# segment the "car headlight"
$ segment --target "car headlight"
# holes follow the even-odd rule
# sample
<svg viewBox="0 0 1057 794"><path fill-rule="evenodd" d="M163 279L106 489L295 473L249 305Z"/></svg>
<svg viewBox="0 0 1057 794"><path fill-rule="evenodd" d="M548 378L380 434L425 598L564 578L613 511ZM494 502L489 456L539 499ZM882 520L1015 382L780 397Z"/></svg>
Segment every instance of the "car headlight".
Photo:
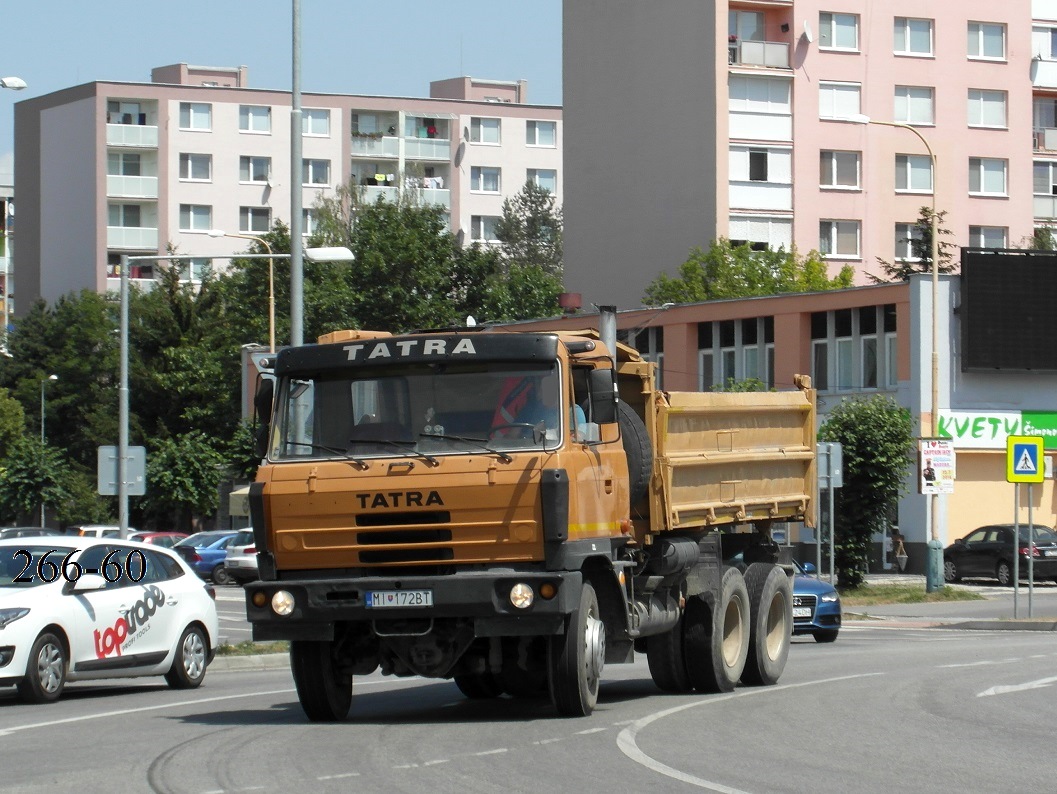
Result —
<svg viewBox="0 0 1057 794"><path fill-rule="evenodd" d="M824 602L830 603L839 601L839 595L835 592L831 593L826 593L821 596L821 601Z"/></svg>
<svg viewBox="0 0 1057 794"><path fill-rule="evenodd" d="M4 629L7 625L29 614L30 608L5 608L0 610L0 630Z"/></svg>

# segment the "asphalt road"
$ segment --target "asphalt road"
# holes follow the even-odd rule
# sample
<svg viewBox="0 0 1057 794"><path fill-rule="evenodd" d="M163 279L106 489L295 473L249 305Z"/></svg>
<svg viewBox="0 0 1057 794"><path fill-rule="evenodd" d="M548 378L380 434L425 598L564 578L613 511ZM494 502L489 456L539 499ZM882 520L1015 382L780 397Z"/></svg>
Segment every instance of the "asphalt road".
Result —
<svg viewBox="0 0 1057 794"><path fill-rule="evenodd" d="M884 792L907 787L916 792L1053 791L1052 747L1057 730L1057 712L1053 708L1057 646L1053 633L902 628L854 624L833 645L795 638L786 673L776 687L740 688L730 695L663 696L652 683L643 657L631 665L607 666L598 709L587 719L557 719L546 700L468 701L448 682L368 676L356 679L353 712L346 724L312 725L303 718L286 664L266 670L211 669L201 690L178 693L153 680L71 685L61 701L41 708L18 703L12 690L0 690L0 791L41 792L153 791L195 794L244 791L469 792L609 791Z"/></svg>

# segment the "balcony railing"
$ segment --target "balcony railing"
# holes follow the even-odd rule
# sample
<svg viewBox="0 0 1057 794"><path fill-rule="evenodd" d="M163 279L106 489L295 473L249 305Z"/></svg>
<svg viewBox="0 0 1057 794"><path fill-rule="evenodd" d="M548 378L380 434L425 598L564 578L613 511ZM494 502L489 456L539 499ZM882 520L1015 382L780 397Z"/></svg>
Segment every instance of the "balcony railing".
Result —
<svg viewBox="0 0 1057 794"><path fill-rule="evenodd" d="M107 146L145 147L158 148L158 127L150 126L119 124L106 124L106 130Z"/></svg>
<svg viewBox="0 0 1057 794"><path fill-rule="evenodd" d="M364 192L363 196L366 203L374 203L378 198L382 198L387 201L396 202L399 198L399 188L395 186L388 187L384 186L375 186L369 185L361 188Z"/></svg>
<svg viewBox="0 0 1057 794"><path fill-rule="evenodd" d="M107 247L122 249L151 249L156 251L158 247L158 229L149 227L117 227L107 226Z"/></svg>
<svg viewBox="0 0 1057 794"><path fill-rule="evenodd" d="M157 283L154 278L134 278L130 277L128 285L137 287L144 292L148 292L152 290L156 287ZM120 277L113 277L107 276L106 290L110 292L120 292Z"/></svg>
<svg viewBox="0 0 1057 794"><path fill-rule="evenodd" d="M388 136L378 138L353 136L351 140L351 155L356 156L365 156L397 159L399 155L399 138Z"/></svg>
<svg viewBox="0 0 1057 794"><path fill-rule="evenodd" d="M111 197L152 198L158 198L158 178L151 176L141 176L107 175L107 195Z"/></svg>
<svg viewBox="0 0 1057 794"><path fill-rule="evenodd" d="M790 68L789 44L785 43L750 40L738 40L729 42L729 61L730 65L755 66L786 69Z"/></svg>
<svg viewBox="0 0 1057 794"><path fill-rule="evenodd" d="M1057 196L1036 195L1033 197L1034 203L1034 219L1057 219Z"/></svg>
<svg viewBox="0 0 1057 794"><path fill-rule="evenodd" d="M1034 145L1034 150L1039 151L1047 150L1048 151L1057 151L1057 128L1038 128L1033 131Z"/></svg>
<svg viewBox="0 0 1057 794"><path fill-rule="evenodd" d="M405 159L435 160L450 161L451 157L451 141L446 139L414 138L404 138L405 150Z"/></svg>

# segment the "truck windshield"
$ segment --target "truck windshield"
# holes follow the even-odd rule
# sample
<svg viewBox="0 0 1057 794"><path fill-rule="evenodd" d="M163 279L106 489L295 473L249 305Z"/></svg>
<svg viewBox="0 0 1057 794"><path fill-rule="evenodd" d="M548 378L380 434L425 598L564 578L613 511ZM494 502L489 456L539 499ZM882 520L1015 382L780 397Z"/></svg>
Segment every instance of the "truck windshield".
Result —
<svg viewBox="0 0 1057 794"><path fill-rule="evenodd" d="M541 363L511 362L438 362L331 370L286 376L280 383L270 453L271 460L297 460L325 458L420 457L491 452L505 459L509 451L552 449L559 444L571 408L560 410L565 403L556 361Z"/></svg>

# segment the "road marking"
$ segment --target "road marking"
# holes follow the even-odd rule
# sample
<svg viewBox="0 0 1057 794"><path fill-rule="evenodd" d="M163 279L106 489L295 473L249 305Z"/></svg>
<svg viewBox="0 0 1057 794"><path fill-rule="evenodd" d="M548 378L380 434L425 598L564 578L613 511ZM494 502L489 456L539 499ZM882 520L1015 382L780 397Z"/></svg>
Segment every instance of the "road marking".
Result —
<svg viewBox="0 0 1057 794"><path fill-rule="evenodd" d="M880 672L845 676L814 681L749 690L745 690L707 699L703 699L654 713L637 720L618 734L617 743L620 750L630 759L653 771L694 786L725 794L748 794L743 791L697 777L673 768L657 761L640 750L636 741L638 734L655 721L689 709L704 706L731 699L755 696L784 690L832 683L882 675L887 673Z"/></svg>
<svg viewBox="0 0 1057 794"><path fill-rule="evenodd" d="M1057 677L1049 677L1026 683L1017 685L1005 685L995 686L977 694L977 697L981 697L998 695L1048 687L1052 684L1057 683Z"/></svg>
<svg viewBox="0 0 1057 794"><path fill-rule="evenodd" d="M1000 660L984 660L967 663L958 663L937 666L941 669L948 668L965 668L1015 663L1022 661L1020 658L1009 658Z"/></svg>
<svg viewBox="0 0 1057 794"><path fill-rule="evenodd" d="M356 772L351 773L335 774L333 775L319 776L316 778L318 781L342 779L347 778L360 776L360 773Z"/></svg>
<svg viewBox="0 0 1057 794"><path fill-rule="evenodd" d="M509 752L507 748L499 748L496 749L474 753L471 755L476 756L484 756L502 754Z"/></svg>

